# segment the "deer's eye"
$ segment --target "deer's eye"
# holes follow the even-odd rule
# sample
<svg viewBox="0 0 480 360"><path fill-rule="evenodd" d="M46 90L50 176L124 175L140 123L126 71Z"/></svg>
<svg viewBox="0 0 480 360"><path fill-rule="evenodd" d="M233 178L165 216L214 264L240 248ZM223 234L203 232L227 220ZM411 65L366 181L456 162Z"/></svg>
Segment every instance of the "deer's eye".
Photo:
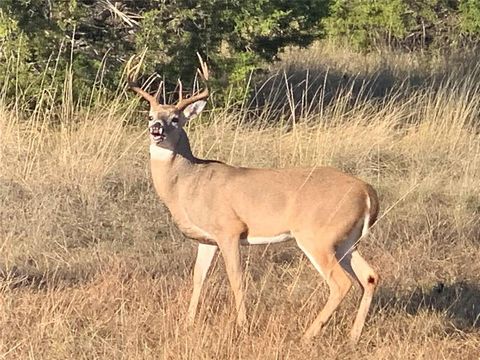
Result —
<svg viewBox="0 0 480 360"><path fill-rule="evenodd" d="M179 119L178 117L174 117L171 119L171 123L174 125L178 125Z"/></svg>
<svg viewBox="0 0 480 360"><path fill-rule="evenodd" d="M155 118L151 115L148 116L149 121L153 121L154 119Z"/></svg>

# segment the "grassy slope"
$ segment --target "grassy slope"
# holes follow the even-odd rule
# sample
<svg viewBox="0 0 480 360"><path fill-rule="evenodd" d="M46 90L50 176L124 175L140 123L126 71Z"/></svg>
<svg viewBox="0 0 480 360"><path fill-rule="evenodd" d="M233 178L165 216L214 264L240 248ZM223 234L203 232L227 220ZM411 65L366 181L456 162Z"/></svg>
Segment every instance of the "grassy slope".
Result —
<svg viewBox="0 0 480 360"><path fill-rule="evenodd" d="M478 125L480 100L476 67L466 67L449 76L449 81L437 82L425 75L446 72L444 64L428 70L416 57L360 56L314 49L301 56L289 53L284 62L292 78L290 102L277 92L274 101L290 103L290 110L299 98L294 124L288 115L280 124L268 125L265 111L257 122L262 126L242 125L245 110L217 110L190 125L190 134L196 154L246 166L301 166L333 165L364 178L379 190L383 214L370 236L359 248L382 276L382 281L361 341L356 350L349 349L346 341L359 298L359 288L352 291L319 339L308 345L299 344L298 337L314 318L328 295L325 284L293 243L244 248L248 289L249 333L235 329L232 298L221 259L217 260L207 284L197 324L192 330L185 327L183 322L190 294L195 243L182 238L155 195L149 177L146 133L142 127L122 126L122 120L135 116L130 107L73 111L67 100L61 110L39 112L25 121L13 108L0 107L0 265L0 358L36 359L95 358L245 358L373 358L478 359L480 346L480 191L480 143ZM327 84L328 105L319 104L314 90L319 82ZM310 83L299 81L309 67ZM47 125L60 118L62 124L54 127ZM406 75L413 82L399 84Z"/></svg>

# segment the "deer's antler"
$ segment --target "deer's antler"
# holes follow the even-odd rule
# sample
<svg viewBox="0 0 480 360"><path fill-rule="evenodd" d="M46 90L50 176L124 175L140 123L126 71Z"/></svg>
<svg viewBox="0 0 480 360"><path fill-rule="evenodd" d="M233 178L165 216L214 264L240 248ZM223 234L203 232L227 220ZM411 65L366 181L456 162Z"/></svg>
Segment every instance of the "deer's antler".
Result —
<svg viewBox="0 0 480 360"><path fill-rule="evenodd" d="M164 94L164 82L165 81L161 80L156 93L155 95L155 99L158 104L162 103L161 102L162 96L165 98ZM164 98L164 102L165 100Z"/></svg>
<svg viewBox="0 0 480 360"><path fill-rule="evenodd" d="M198 58L200 63L200 67L197 71L201 80L204 84L204 89L199 93L188 98L183 99L183 87L179 78L178 85L179 92L178 101L175 106L179 111L183 111L187 106L197 101L206 99L209 95L209 91L207 83L209 78L209 73L207 65L201 57L199 53L197 53ZM159 105L163 81L161 82L155 97L142 89L137 83L135 79L135 73L138 69L141 63L141 62L132 67L132 63L135 57L136 56L132 56L127 63L127 81L130 89L131 89L140 95L149 102L151 106Z"/></svg>
<svg viewBox="0 0 480 360"><path fill-rule="evenodd" d="M200 69L197 69L198 73L204 84L204 89L199 93L188 98L184 99L181 93L182 89L181 83L179 80L179 100L175 106L178 110L182 111L189 105L200 100L206 99L209 95L209 91L207 83L209 78L209 73L207 65L201 57L199 53L197 53L198 58L200 63Z"/></svg>
<svg viewBox="0 0 480 360"><path fill-rule="evenodd" d="M158 102L155 97L150 94L144 90L140 87L135 79L135 73L140 65L142 63L141 62L133 67L132 68L132 63L135 57L136 56L132 56L128 61L126 66L127 72L127 82L130 89L131 89L140 95L146 100L149 101L149 102L151 106L158 105Z"/></svg>

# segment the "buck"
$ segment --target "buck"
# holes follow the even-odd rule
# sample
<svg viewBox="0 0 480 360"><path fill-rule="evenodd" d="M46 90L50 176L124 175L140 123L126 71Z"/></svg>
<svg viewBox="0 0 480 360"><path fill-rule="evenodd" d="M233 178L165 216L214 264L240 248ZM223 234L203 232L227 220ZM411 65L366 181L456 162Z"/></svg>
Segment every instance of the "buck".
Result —
<svg viewBox="0 0 480 360"><path fill-rule="evenodd" d="M379 277L357 250L357 242L365 235L376 220L379 207L376 192L370 185L352 176L330 167L271 169L236 167L214 160L199 159L192 152L184 126L204 109L209 94L208 85L209 74L207 66L199 55L200 65L199 73L204 87L202 91L183 99L181 82L179 80L179 101L175 104L162 104L159 98L161 88L154 97L137 85L132 76L128 75L129 87L150 103L149 122L151 173L155 190L168 208L175 222L184 235L199 242L193 277L193 291L188 310L188 322L193 325L202 286L217 249L223 256L229 281L234 295L237 313L236 323L243 327L246 323L245 299L240 251L241 245L268 244L294 239L299 247L328 284L329 296L325 305L303 336L304 341L317 335L347 294L352 285L352 279L360 283L363 293L351 333L351 340L355 343L359 340Z"/></svg>

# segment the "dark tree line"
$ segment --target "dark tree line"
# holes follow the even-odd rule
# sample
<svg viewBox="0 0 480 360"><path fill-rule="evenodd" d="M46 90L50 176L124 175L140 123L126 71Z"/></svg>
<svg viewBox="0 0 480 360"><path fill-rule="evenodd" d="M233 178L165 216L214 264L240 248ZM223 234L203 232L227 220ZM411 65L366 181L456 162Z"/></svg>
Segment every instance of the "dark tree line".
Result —
<svg viewBox="0 0 480 360"><path fill-rule="evenodd" d="M76 95L87 94L95 82L101 81L103 87L110 91L116 89L126 60L132 55L148 48L144 71L147 75L156 71L166 77L167 83L174 84L179 75L188 80L193 78L197 51L207 58L214 72L218 87L225 88L231 83L240 89L252 71L260 69L273 60L281 49L288 45L308 46L313 40L328 36L335 40L341 39L363 50L389 46L410 50L475 45L480 31L480 0L350 0L229 0L18 0L1 0L0 5L0 84L10 96L48 86L63 86L70 68L75 75L73 88Z"/></svg>

